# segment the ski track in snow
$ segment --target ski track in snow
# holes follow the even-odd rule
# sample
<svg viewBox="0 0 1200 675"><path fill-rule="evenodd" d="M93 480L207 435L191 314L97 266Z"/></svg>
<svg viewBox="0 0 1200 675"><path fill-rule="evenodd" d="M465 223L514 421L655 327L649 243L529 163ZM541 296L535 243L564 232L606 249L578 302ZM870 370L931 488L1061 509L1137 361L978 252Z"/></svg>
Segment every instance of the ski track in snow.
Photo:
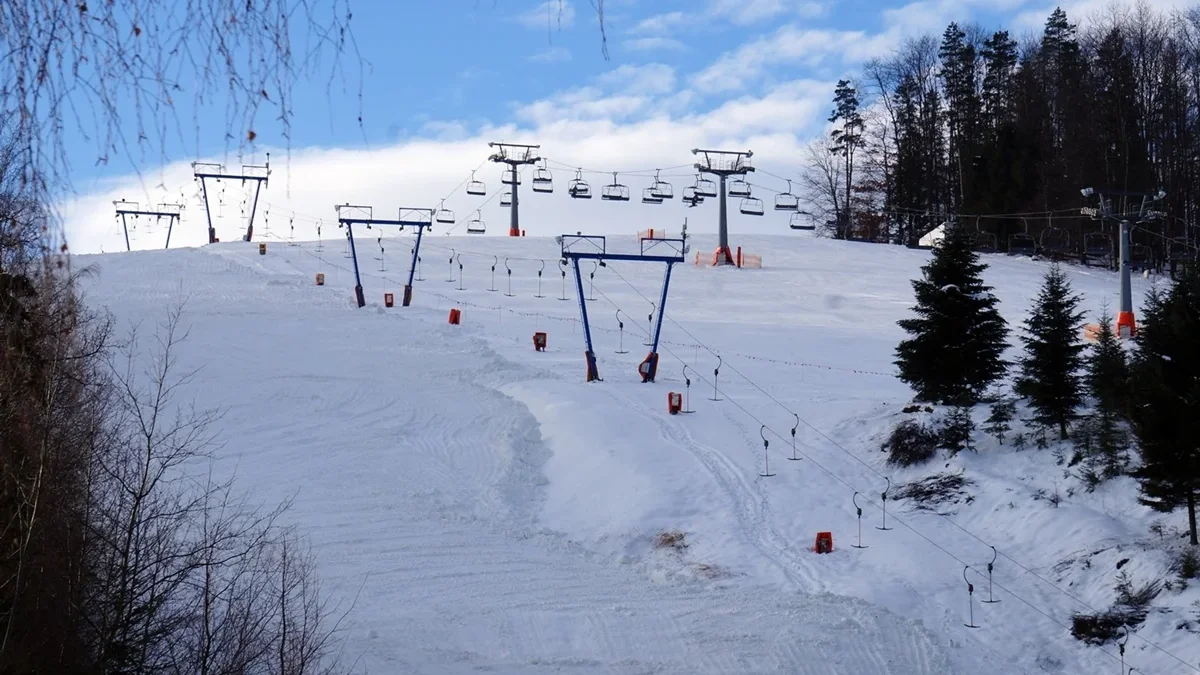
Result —
<svg viewBox="0 0 1200 675"><path fill-rule="evenodd" d="M399 329L419 325L347 310L343 299L307 286L307 275L287 274L273 258L260 259L220 247L131 257L137 265L121 266L113 255L100 259L101 273L88 298L109 305L122 320L141 321L143 334L184 294L189 338L180 349L182 368L200 367L194 391L200 403L226 406L221 465L238 473L240 484L268 503L295 495L291 516L315 542L326 588L345 601L359 594L347 624L347 652L364 672L627 673L950 673L942 647L921 627L857 600L663 580L594 554L537 524L538 492L546 481L539 468L548 455L535 420L525 407L496 390L505 383L548 376L545 371L508 362L476 337L459 335L426 320L428 334L398 338Z"/></svg>
<svg viewBox="0 0 1200 675"><path fill-rule="evenodd" d="M361 259L368 307L353 308L349 262L335 246L271 244L267 257L246 243L83 258L101 268L87 295L124 320L154 322L182 297L191 334L180 353L182 366L202 368L189 392L200 404L225 406L219 471L237 471L240 485L268 503L295 496L291 517L314 540L326 588L343 601L359 596L346 624L347 653L364 672L795 673L1031 673L1092 674L1117 665L1012 598L983 609L986 581L975 577L977 631L963 628L967 601L960 566L905 529L879 533L865 507L863 551L852 549L857 525L846 489L803 460L789 463L790 444L771 439L772 478L757 477L763 456L757 425L729 403L704 400L716 359L667 321L665 344L693 367L692 415L669 417L663 409L663 390L682 388L678 364L664 348L657 386L636 383L649 305L621 280L597 274L598 301L588 303L604 383L583 384L582 337L572 283L560 302L553 240L449 239L463 254L465 292L446 280L447 239L430 238L412 308L384 310L378 300L385 289L400 297L408 258L383 272ZM761 238L778 247L761 272L678 268L667 313L836 440L852 446L887 426L908 392L886 374L899 332L893 323L912 303L907 283L927 253L792 238ZM882 489L880 477L801 427L796 447L874 500ZM1024 307L1037 290L1043 265L991 256L1001 303ZM721 389L785 436L794 419L728 369L721 372ZM896 514L976 566L991 552L934 515ZM1078 606L1001 562L995 579L1063 620ZM541 298L535 298L537 261L512 261L514 297L508 297L502 264L496 292L490 292L492 254L548 259ZM1044 576L1091 527L1107 526L1104 518L1082 509L1085 525L1035 559ZM660 266L613 265L644 294L656 300ZM691 546L682 554L653 550L653 533L675 528L686 530ZM1073 279L1095 305L1110 294L1105 275L1081 272ZM816 529L833 529L838 551L827 557L809 551ZM998 505L1026 487L1006 477L985 498ZM623 310L627 354L616 356L615 306ZM533 329L551 332L550 349L534 354L528 339ZM464 306L464 326L446 326L444 312ZM324 289L311 282L315 271L327 274ZM780 365L779 361L817 364L816 369ZM770 285L769 300L750 301ZM1036 529L1017 538L1030 546Z"/></svg>

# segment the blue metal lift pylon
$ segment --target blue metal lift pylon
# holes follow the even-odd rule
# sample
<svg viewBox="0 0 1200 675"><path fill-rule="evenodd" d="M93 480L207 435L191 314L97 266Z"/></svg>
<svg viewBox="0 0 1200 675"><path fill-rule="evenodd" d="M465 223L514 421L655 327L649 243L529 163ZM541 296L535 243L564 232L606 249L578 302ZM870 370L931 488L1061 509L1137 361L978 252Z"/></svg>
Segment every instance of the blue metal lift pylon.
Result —
<svg viewBox="0 0 1200 675"><path fill-rule="evenodd" d="M374 225L413 227L417 229L417 238L412 253L408 281L404 288L402 306L409 306L411 302L413 280L424 230L432 227L435 209L407 207L399 207L397 219L376 219L372 217L372 206L356 206L348 204L334 205L338 216L339 227L346 226L355 276L355 297L358 308L365 306L365 297L360 275L352 229L354 224L364 224L370 229Z"/></svg>
<svg viewBox="0 0 1200 675"><path fill-rule="evenodd" d="M587 381L600 381L590 330L587 308L587 301L583 291L582 276L579 266L579 260L596 260L600 266L606 266L606 261L652 262L665 263L666 269L662 286L657 320L654 330L650 353L637 369L644 382L654 382L659 358L657 351L667 299L673 264L685 262L686 245L683 239L641 239L639 254L607 253L605 236L563 234L559 237L562 259L571 261L576 283L577 292L586 343ZM647 251L657 247L671 250L672 255L653 255Z"/></svg>

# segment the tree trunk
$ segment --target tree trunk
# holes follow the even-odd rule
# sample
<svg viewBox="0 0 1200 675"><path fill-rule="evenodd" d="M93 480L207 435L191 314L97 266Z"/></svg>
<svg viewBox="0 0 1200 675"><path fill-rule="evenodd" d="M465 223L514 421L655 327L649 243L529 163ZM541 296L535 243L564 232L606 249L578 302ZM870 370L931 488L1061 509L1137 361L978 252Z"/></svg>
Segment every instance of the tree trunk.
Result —
<svg viewBox="0 0 1200 675"><path fill-rule="evenodd" d="M1190 541L1192 546L1200 545L1197 534L1196 501L1196 490L1189 490L1187 501L1190 531Z"/></svg>
<svg viewBox="0 0 1200 675"><path fill-rule="evenodd" d="M1066 440L1068 437L1067 421L1064 419L1059 419L1060 440Z"/></svg>

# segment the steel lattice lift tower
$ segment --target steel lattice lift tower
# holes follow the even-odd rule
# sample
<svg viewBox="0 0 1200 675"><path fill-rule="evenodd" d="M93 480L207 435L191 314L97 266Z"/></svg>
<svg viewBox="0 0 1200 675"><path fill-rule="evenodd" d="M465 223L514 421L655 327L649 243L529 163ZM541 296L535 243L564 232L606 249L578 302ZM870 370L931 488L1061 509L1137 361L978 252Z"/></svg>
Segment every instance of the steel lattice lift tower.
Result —
<svg viewBox="0 0 1200 675"><path fill-rule="evenodd" d="M522 236L519 225L518 198L520 180L518 172L518 166L525 165L531 165L541 160L538 155L539 145L530 145L488 142L488 146L497 149L488 159L493 162L506 164L509 168L502 182L511 185L510 224L509 236L516 237Z"/></svg>
<svg viewBox="0 0 1200 675"><path fill-rule="evenodd" d="M704 156L693 166L701 173L708 173L719 177L717 195L705 194L701 196L719 196L719 236L718 247L715 252L714 264L725 265L734 265L734 260L728 241L727 198L727 176L743 176L755 170L748 162L753 155L753 151L731 151L692 149L692 154Z"/></svg>
<svg viewBox="0 0 1200 675"><path fill-rule="evenodd" d="M266 161L264 165L243 165L241 172L237 174L227 173L224 166L220 164L193 162L194 178L200 182L208 223L209 244L216 243L217 239L212 221L207 189L206 179L225 180L241 180L243 187L246 181L255 181L255 190L246 232L243 236L243 241L250 241L253 233L253 224L258 200L261 188L268 183L270 173L269 162L269 153L266 153Z"/></svg>

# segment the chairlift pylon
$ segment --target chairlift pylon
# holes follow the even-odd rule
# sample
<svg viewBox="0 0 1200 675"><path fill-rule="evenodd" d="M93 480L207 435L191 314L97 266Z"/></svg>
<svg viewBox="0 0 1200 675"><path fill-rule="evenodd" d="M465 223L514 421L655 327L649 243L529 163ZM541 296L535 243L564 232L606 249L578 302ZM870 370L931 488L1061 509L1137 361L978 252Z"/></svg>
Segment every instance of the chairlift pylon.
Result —
<svg viewBox="0 0 1200 675"><path fill-rule="evenodd" d="M791 181L787 178L788 188L785 192L778 194L775 198L774 208L778 211L795 211L799 209L798 199L795 195L791 193Z"/></svg>
<svg viewBox="0 0 1200 675"><path fill-rule="evenodd" d="M760 216L764 215L764 207L761 199L752 197L744 197L741 201L739 210L742 214L756 216Z"/></svg>
<svg viewBox="0 0 1200 675"><path fill-rule="evenodd" d="M553 193L552 173L544 166L536 168L532 180L532 191L540 193Z"/></svg>
<svg viewBox="0 0 1200 675"><path fill-rule="evenodd" d="M728 195L732 197L751 197L751 192L749 184L744 179L734 179L729 182L727 189Z"/></svg>
<svg viewBox="0 0 1200 675"><path fill-rule="evenodd" d="M436 213L436 220L438 223L451 224L455 223L455 217L453 212L444 207L444 199Z"/></svg>
<svg viewBox="0 0 1200 675"><path fill-rule="evenodd" d="M486 188L484 183L475 179L475 172L471 171L471 177L467 184L466 191L467 195L480 196L486 196Z"/></svg>
<svg viewBox="0 0 1200 675"><path fill-rule="evenodd" d="M466 230L468 234L484 234L486 231L485 223L481 219L481 214L477 210L475 218L468 221Z"/></svg>
<svg viewBox="0 0 1200 675"><path fill-rule="evenodd" d="M570 183L567 191L572 198L581 199L591 199L592 195L589 184L582 179L582 170L578 169L575 177Z"/></svg>
<svg viewBox="0 0 1200 675"><path fill-rule="evenodd" d="M613 172L614 180L613 184L605 185L602 190L602 199L613 201L629 201L630 197L628 187L622 184L617 181L618 172Z"/></svg>

